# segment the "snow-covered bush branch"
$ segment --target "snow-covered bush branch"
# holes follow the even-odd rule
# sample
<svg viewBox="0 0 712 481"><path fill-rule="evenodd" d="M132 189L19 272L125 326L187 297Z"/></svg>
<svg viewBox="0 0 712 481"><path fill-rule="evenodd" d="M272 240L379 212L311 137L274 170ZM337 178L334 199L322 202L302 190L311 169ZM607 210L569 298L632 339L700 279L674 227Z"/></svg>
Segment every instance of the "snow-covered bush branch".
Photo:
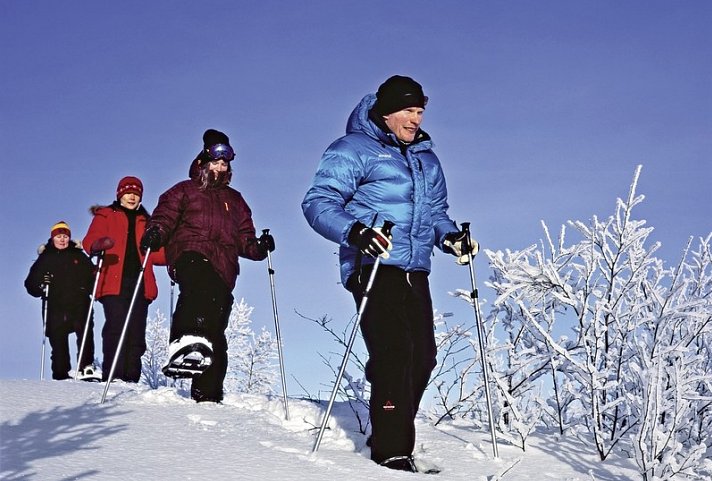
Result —
<svg viewBox="0 0 712 481"><path fill-rule="evenodd" d="M709 235L693 253L687 247L678 265L670 270L654 254L660 245L647 242L653 230L632 214L644 197L635 193L641 168L637 169L626 201L618 198L614 215L603 221L594 216L590 223L568 222L582 238L576 243L567 246L565 226L555 242L544 224L545 242L520 251L486 251L494 272L488 285L498 293L488 322L500 324L512 347L519 343L523 346L507 353L506 364L516 370L507 374L522 375L519 356L527 356L526 366L547 366L553 373L554 402L548 402L547 415L592 444L602 461L615 448L633 446L644 479L670 479L677 475L693 476L703 469L704 452L710 449L710 383L712 376L709 352L712 310ZM572 328L572 340L564 334ZM503 385L500 373L497 385Z"/></svg>

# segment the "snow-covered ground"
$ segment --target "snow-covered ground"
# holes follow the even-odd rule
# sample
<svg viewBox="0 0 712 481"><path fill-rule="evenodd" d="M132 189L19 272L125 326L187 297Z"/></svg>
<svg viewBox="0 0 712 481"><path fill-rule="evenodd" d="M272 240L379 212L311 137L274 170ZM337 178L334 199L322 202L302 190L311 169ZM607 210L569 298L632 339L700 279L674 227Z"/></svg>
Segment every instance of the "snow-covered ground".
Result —
<svg viewBox="0 0 712 481"><path fill-rule="evenodd" d="M195 404L186 392L171 388L150 389L144 385L133 385L117 382L110 387L106 402L100 405L104 384L69 381L30 381L0 380L0 479L10 481L99 480L292 480L309 481L407 479L433 479L430 475L391 471L370 462L364 436L358 432L354 415L344 403L335 405L330 425L316 454L312 453L316 425L320 422L324 407L305 400L289 399L290 420L286 422L281 398L252 395L227 395L223 404ZM576 440L534 434L526 452L500 442L498 459L493 459L489 433L464 424L433 427L423 418L417 424L418 435L416 457L419 461L439 466L443 470L434 479L480 481L505 480L569 481L580 480L615 481L640 479L631 460L611 457L603 464Z"/></svg>

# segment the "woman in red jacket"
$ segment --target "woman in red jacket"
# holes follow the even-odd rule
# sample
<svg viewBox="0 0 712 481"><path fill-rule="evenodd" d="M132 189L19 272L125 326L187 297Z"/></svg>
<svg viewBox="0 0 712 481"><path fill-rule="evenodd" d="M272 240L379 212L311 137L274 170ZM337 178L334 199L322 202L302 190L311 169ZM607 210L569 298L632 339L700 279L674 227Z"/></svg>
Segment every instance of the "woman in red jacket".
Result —
<svg viewBox="0 0 712 481"><path fill-rule="evenodd" d="M90 209L94 217L83 241L84 248L92 255L104 253L104 260L98 282L96 297L104 307L105 323L102 332L103 351L102 378L107 381L134 292L144 258L138 247L150 215L141 204L143 186L140 179L129 176L121 179L116 190L116 201L105 207L98 206ZM153 264L164 265L166 260L161 250L150 255L139 290L135 299L122 349L118 356L114 378L133 383L138 382L141 376L141 358L146 349L145 336L148 306L157 297L158 291L153 269Z"/></svg>

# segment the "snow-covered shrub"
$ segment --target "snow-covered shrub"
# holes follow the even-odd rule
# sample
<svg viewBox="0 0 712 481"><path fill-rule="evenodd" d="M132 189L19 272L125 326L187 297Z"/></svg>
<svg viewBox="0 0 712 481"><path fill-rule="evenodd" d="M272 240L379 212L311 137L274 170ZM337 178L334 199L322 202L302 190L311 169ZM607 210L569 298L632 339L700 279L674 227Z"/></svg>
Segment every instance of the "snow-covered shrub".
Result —
<svg viewBox="0 0 712 481"><path fill-rule="evenodd" d="M348 362L344 371L343 378L336 395L348 404L355 417L359 427L359 431L363 434L367 432L369 424L368 410L370 395L370 385L365 378L365 366L367 354L361 345L355 345L349 354ZM297 312L300 317L306 320L315 323L321 330L325 331L333 342L339 347L339 351L334 351L327 354L320 353L323 362L332 372L334 377L330 379L330 384L324 384L328 392L327 396L317 395L315 399L311 394L306 393L308 397L318 402L322 398L328 398L338 373L356 321L356 316L352 317L341 332L337 332L333 327L331 318L326 315L316 319L307 317Z"/></svg>
<svg viewBox="0 0 712 481"><path fill-rule="evenodd" d="M436 425L445 420L475 416L474 409L482 396L476 387L479 374L476 369L478 365L474 358L476 340L472 339L473 325L450 324L445 316L436 312L434 316L435 326L435 338L438 356L436 367L431 376L429 383L430 394L432 399L428 411L428 415Z"/></svg>
<svg viewBox="0 0 712 481"><path fill-rule="evenodd" d="M594 216L590 223L569 222L582 238L577 243L566 245L564 227L555 243L544 224L546 243L519 251L487 252L494 273L489 285L498 293L488 322L501 324L510 345L521 344L521 349L508 352L506 375L516 382L506 384L507 390L520 385L518 379L530 382L549 369L555 397L545 409L547 421L556 419L559 425L591 443L603 461L616 446L627 449L632 445L644 479L669 479L677 474L692 475L698 471L705 451L710 449L710 367L709 344L712 321L709 238L701 240L700 247L691 257L686 252L676 269L668 269L653 255L660 245L647 243L653 229L631 215L635 207L644 199L635 192L641 168L637 168L627 200L618 200L615 214L603 221ZM572 340L562 334L566 328L574 330ZM502 393L502 372L496 376Z"/></svg>

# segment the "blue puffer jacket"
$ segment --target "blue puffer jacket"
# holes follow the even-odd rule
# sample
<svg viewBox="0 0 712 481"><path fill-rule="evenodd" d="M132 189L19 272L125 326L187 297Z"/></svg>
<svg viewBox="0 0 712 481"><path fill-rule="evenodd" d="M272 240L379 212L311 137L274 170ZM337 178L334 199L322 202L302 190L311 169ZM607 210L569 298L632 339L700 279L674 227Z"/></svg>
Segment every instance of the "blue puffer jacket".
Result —
<svg viewBox="0 0 712 481"><path fill-rule="evenodd" d="M358 250L348 244L347 238L352 225L358 220L368 226L381 226L386 219L395 223L392 233L393 248L388 259L381 260L383 264L396 266L408 271L430 271L433 248L436 244L441 250L444 234L459 230L447 214L448 209L446 184L439 160L432 150L432 142L427 134L420 131L415 141L406 148L404 156L394 134L385 133L368 118L368 112L375 102L375 94L366 95L350 115L345 135L332 143L323 155L311 186L302 203L303 212L309 224L322 236L340 245L341 278L343 286L356 268ZM374 263L372 258L363 256L361 263Z"/></svg>

